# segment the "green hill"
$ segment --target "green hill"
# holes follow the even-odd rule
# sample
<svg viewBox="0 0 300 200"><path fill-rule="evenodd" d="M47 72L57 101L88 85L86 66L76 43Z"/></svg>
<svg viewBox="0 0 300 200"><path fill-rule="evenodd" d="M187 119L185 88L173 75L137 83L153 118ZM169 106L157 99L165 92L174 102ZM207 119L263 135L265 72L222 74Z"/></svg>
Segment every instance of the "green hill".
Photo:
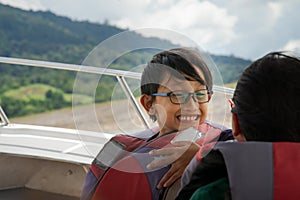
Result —
<svg viewBox="0 0 300 200"><path fill-rule="evenodd" d="M60 108L72 105L72 95L65 93L61 90L48 85L42 84L32 84L28 86L23 86L16 89L9 90L1 95L1 102L5 107L5 111L13 116L21 116L28 113L37 113ZM87 96L82 95L78 95L75 97L81 101L84 104L92 101L92 98Z"/></svg>
<svg viewBox="0 0 300 200"><path fill-rule="evenodd" d="M109 37L127 30L106 24L97 24L84 21L83 22L73 21L69 18L58 16L50 12L34 11L27 11L0 4L0 56L16 57L31 58L69 63L80 64L82 61L95 46ZM146 39L138 34L132 34L132 41L138 43L142 40L148 40L148 42L153 44L168 43L168 42L158 39L148 38ZM122 41L125 43L129 41Z"/></svg>
<svg viewBox="0 0 300 200"><path fill-rule="evenodd" d="M232 55L230 56L221 56L211 55L212 58L218 67L222 76L223 80L225 84L232 83L236 82L243 71L249 64L250 66L251 61L236 57Z"/></svg>
<svg viewBox="0 0 300 200"><path fill-rule="evenodd" d="M12 90L10 90L4 93L3 96L6 96L15 99L20 99L25 101L29 101L30 99L41 100L45 100L46 98L46 93L49 91L55 92L63 94L64 93L60 90L55 88L48 85L40 84L32 84L32 85L20 87L20 88Z"/></svg>
<svg viewBox="0 0 300 200"><path fill-rule="evenodd" d="M0 4L0 55L5 56L31 58L79 64L81 61L93 47L101 41L112 35L124 30L108 25L97 25L86 22L76 22L64 17L57 16L50 12L40 12L26 11Z"/></svg>

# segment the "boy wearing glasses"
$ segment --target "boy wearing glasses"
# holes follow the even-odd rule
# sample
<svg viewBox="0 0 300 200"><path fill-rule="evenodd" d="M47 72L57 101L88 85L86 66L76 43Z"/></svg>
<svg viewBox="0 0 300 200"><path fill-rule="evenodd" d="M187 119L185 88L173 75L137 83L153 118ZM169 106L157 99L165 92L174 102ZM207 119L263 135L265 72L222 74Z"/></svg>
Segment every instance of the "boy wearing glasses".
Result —
<svg viewBox="0 0 300 200"><path fill-rule="evenodd" d="M145 69L142 76L141 87L142 96L141 97L141 103L154 121L157 120L160 128L159 136L171 131L178 130L176 131L183 130L190 127L195 126L204 122L207 116L207 104L211 97L212 93L212 78L208 68L199 55L198 64L192 64L187 60L191 60L185 55L197 57L194 51L183 49L174 49L172 50L163 52L155 55ZM190 51L189 54L186 53ZM181 56L184 52L185 54Z"/></svg>
<svg viewBox="0 0 300 200"><path fill-rule="evenodd" d="M199 149L205 138L209 138L209 141L204 142L232 139L230 130L222 131L226 128L220 127L215 127L206 122L208 103L212 94L212 77L209 69L199 53L195 50L184 48L178 48L161 52L155 55L147 65L143 72L141 82L141 91L142 95L140 99L141 103L153 121L157 121L159 128L146 137L136 136L133 140L131 136L117 136L113 138L114 144L123 145L126 152L124 157L124 152L118 155L114 161L103 167L103 149L99 154L93 163L90 171L96 176L97 184L91 191L89 197L84 199L161 199L166 198L169 186L180 177L184 169ZM169 159L158 159L165 155L171 155L170 150L177 154ZM166 150L162 153L159 149ZM209 137L203 137L206 133ZM130 139L131 143L125 142ZM172 144L171 141L177 141ZM86 192L87 185L84 189Z"/></svg>

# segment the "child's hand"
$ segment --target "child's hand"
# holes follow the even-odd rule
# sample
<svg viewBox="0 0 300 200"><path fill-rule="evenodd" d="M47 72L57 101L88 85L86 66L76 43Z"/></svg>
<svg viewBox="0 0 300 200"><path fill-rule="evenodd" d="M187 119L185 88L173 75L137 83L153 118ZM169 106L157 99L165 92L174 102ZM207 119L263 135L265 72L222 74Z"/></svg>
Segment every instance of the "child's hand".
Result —
<svg viewBox="0 0 300 200"><path fill-rule="evenodd" d="M201 149L199 145L193 142L189 141L178 141L171 144L175 147L170 147L152 151L148 154L155 156L161 156L161 158L157 159L156 159L147 166L148 169L153 169L171 164L172 163L171 167L168 172L164 175L157 186L157 188L168 187L174 183L178 178L180 178L184 171L186 167L199 149Z"/></svg>

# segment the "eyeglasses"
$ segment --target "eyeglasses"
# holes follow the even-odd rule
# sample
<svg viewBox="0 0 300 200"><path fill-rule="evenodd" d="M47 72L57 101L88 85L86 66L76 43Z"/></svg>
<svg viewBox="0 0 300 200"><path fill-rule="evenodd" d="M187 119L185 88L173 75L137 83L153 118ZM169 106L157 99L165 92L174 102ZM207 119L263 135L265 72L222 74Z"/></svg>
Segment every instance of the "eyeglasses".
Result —
<svg viewBox="0 0 300 200"><path fill-rule="evenodd" d="M156 96L169 97L171 103L176 104L184 104L188 102L190 98L191 97L192 97L194 101L199 103L200 104L208 102L210 99L211 94L214 92L207 89L203 89L193 92L178 91L174 91L167 93L156 93L152 94L152 96Z"/></svg>

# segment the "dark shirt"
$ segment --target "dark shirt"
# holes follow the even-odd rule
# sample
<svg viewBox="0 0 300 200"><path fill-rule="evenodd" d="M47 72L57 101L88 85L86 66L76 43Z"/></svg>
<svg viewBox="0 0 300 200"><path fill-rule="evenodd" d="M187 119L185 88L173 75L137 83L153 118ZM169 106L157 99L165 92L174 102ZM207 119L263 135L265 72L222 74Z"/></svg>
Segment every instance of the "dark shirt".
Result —
<svg viewBox="0 0 300 200"><path fill-rule="evenodd" d="M219 151L210 151L207 155L200 160L196 168L193 172L191 176L190 182L182 188L177 197L176 200L183 200L190 199L194 192L199 188L215 181L222 178L227 177L227 171L223 156L222 155ZM215 141L223 141L232 140L234 139L232 135L232 130L229 129L222 132L218 138L215 138Z"/></svg>

